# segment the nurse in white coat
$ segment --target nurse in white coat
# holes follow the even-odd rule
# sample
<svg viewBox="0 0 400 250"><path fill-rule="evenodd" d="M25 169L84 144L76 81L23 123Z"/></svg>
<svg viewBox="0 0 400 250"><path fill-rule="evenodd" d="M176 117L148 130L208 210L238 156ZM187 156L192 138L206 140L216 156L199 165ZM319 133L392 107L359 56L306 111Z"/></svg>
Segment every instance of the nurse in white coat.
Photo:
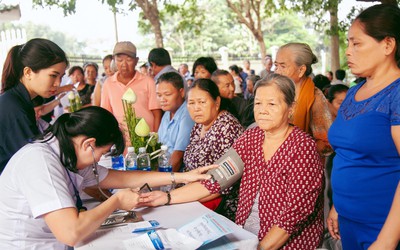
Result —
<svg viewBox="0 0 400 250"><path fill-rule="evenodd" d="M124 149L123 137L116 120L111 113L99 107L89 107L70 114L64 114L39 138L20 149L9 161L0 177L0 249L64 249L68 246L73 246L95 231L115 209L130 210L138 206L138 197L137 188L147 182L152 186L171 184L171 173L136 171L127 172L110 170L98 166L99 187L104 188L117 188L122 189L94 209L82 212L82 206L79 195L79 191L86 187L97 186L97 181L92 169L97 163L102 155L109 153L111 146L115 145L117 149L114 153L119 155ZM175 180L179 183L185 183L210 177L200 173L208 168L204 168L198 171L183 173L175 173Z"/></svg>

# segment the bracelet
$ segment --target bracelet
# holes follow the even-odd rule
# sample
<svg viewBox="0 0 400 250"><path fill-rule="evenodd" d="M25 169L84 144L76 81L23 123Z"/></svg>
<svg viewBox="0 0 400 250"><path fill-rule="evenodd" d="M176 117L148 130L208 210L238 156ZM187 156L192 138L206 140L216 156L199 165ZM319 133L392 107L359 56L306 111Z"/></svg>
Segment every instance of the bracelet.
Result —
<svg viewBox="0 0 400 250"><path fill-rule="evenodd" d="M166 205L170 205L171 199L171 195L169 191L166 191L167 197L167 203L163 204Z"/></svg>
<svg viewBox="0 0 400 250"><path fill-rule="evenodd" d="M174 187L176 184L175 175L174 177L174 172L170 172L171 174L171 178L172 186Z"/></svg>

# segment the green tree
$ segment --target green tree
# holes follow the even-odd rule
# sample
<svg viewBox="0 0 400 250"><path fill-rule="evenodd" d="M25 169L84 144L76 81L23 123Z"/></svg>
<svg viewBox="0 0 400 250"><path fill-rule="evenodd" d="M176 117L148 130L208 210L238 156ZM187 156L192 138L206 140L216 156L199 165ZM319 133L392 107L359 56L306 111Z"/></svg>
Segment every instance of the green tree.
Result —
<svg viewBox="0 0 400 250"><path fill-rule="evenodd" d="M182 3L177 4L173 4L171 0L131 0L129 4L129 10L132 11L138 7L142 10L140 14L142 27L146 26L151 29L155 37L155 43L156 47L164 47L164 39L162 29L161 27L163 18L166 18L167 15L171 15L178 11L182 7L180 6L185 6L187 2L190 3L192 11L196 9L192 7L194 7L196 2L195 0L186 0ZM75 13L76 7L76 0L67 0L63 1L53 0L33 0L33 3L37 6L46 7L56 6L63 9L65 15L67 15ZM117 13L123 12L121 5L125 2L122 0L99 0L102 4L106 4L110 6L110 9L114 14ZM159 5L163 6L164 8L160 10Z"/></svg>

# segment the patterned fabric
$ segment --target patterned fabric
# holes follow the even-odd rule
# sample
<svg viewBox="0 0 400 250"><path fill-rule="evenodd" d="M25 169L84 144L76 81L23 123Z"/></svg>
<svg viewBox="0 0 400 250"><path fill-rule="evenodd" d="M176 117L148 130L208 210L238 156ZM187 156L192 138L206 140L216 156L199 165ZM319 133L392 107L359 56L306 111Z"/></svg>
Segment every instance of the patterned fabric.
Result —
<svg viewBox="0 0 400 250"><path fill-rule="evenodd" d="M258 190L260 194L259 203L260 229L258 234L259 240L263 239L274 224L291 235L288 241L281 249L315 249L321 244L323 233L323 194L324 178L323 167L314 142L305 132L296 127L287 138L269 161L265 162L262 147L264 139L264 132L259 128L249 129L234 143L233 147L241 157L245 164L245 167L240 186L239 197L239 202L236 215L236 223L243 226L249 215ZM220 188L218 184L203 180L203 185L212 193L218 192Z"/></svg>
<svg viewBox="0 0 400 250"><path fill-rule="evenodd" d="M190 135L190 142L185 151L184 155L185 171L189 171L194 169L212 164L220 158L232 145L237 138L242 134L244 130L237 119L233 115L226 111L222 111L212 125L203 138L199 137L203 126L202 124L195 124Z"/></svg>
<svg viewBox="0 0 400 250"><path fill-rule="evenodd" d="M327 137L328 131L332 123L332 117L329 110L327 101L321 90L315 87L313 82L311 78L307 78L300 93L300 96L295 107L295 111L293 116L291 119L291 123L302 129L309 134L316 140L317 144L317 148L318 152L322 155L327 155L331 153L332 149L328 141Z"/></svg>
<svg viewBox="0 0 400 250"><path fill-rule="evenodd" d="M233 115L226 111L222 111L219 115L205 135L204 138L200 138L201 129L203 125L196 123L191 132L190 138L190 142L184 154L185 171L189 171L197 168L215 163L219 158L227 152L237 138L242 134L244 130L237 119ZM221 192L223 194L221 202L215 211L220 214L234 221L235 217L238 197L239 183Z"/></svg>

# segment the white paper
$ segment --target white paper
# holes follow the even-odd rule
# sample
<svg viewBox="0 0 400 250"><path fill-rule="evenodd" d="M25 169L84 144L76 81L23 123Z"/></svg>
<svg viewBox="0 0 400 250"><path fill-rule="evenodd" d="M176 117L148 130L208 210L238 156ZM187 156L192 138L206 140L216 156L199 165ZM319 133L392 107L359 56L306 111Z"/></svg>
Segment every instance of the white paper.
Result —
<svg viewBox="0 0 400 250"><path fill-rule="evenodd" d="M213 241L225 235L229 234L233 232L231 228L226 225L223 220L222 220L215 215L210 213L204 215L185 225L178 229L178 231L190 237L203 242L203 245Z"/></svg>
<svg viewBox="0 0 400 250"><path fill-rule="evenodd" d="M162 230L164 229L155 230L164 247L164 249L183 250L191 249L195 249L199 248L203 243L178 232L176 229L172 229L168 229ZM123 241L123 243L126 249L139 249L143 250L146 249L152 250L156 249L153 244L147 233L144 233L140 235L131 239Z"/></svg>

